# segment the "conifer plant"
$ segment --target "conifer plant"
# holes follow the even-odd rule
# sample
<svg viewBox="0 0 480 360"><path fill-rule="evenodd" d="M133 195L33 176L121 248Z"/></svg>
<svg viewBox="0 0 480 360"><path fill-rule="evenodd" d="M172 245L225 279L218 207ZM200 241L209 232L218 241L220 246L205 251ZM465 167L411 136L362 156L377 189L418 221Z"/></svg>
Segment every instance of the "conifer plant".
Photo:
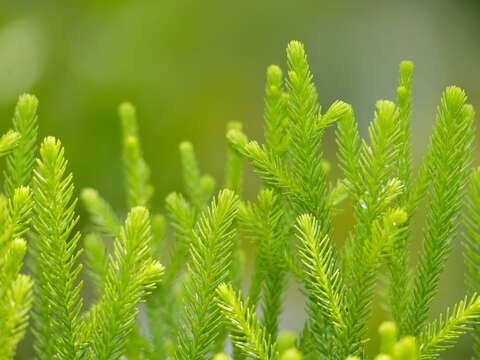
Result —
<svg viewBox="0 0 480 360"><path fill-rule="evenodd" d="M287 47L287 70L285 78L279 66L269 66L266 72L264 126L264 144L248 139L240 123L228 123L226 175L219 191L214 178L201 172L192 143L184 142L179 146L185 191L172 193L165 198L164 213L155 210L149 167L143 156L135 108L127 102L118 106L122 132L125 199L130 210L125 214L116 210L93 188L82 189L79 196L91 219L90 233L83 235L78 228L77 197L62 142L49 136L38 143L37 99L31 95L20 95L13 118L13 128L0 138L0 156L7 157L0 204L0 360L13 359L27 330L32 332L35 359L222 360L232 359L285 360L437 360L445 349L452 348L463 333L473 332L472 358L480 358L480 171L471 167L474 137L474 111L463 90L451 85L443 92L426 155L418 171L412 168L411 144L412 80L413 64L407 60L400 64L396 101L381 100L376 103L373 119L368 128L368 139L361 139L352 106L337 100L324 111L321 107L302 43L293 40ZM453 243L459 239L462 227L468 294L458 294L459 301L431 322L430 310ZM284 300L290 278L296 281L305 299L305 323L300 332L282 331L280 321L285 310ZM336 127L337 160L342 176L333 182L328 175L330 165L322 154L322 137L328 128ZM378 330L380 353L376 356L367 352L368 326L377 305L388 308L387 317ZM248 163L264 184L253 202L242 199L243 164ZM343 241L334 240L333 220L340 211L352 208L355 224ZM96 297L85 305L81 296L83 263L87 280ZM425 209L424 233L416 234L412 226L415 215ZM252 270L247 269L243 244L248 240L254 247ZM417 239L421 242L417 264L411 264L410 244ZM373 301L382 283L380 301Z"/></svg>

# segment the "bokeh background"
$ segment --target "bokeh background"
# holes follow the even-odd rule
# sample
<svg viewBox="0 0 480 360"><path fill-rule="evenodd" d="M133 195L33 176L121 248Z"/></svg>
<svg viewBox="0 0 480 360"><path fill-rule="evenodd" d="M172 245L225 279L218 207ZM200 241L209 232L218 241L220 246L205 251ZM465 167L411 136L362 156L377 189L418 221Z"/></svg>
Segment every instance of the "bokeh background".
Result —
<svg viewBox="0 0 480 360"><path fill-rule="evenodd" d="M480 1L444 0L417 1L277 0L202 0L85 0L81 1L35 0L0 0L0 130L8 129L17 96L23 92L32 92L40 98L40 134L61 137L78 187L94 186L113 204L124 211L125 205L122 189L120 128L115 109L121 101L129 100L137 106L144 154L152 169L152 180L156 188L155 203L158 210L162 208L165 195L182 187L177 147L180 141L187 139L193 142L203 170L215 176L221 184L224 170L225 128L227 121L241 121L250 137L261 140L264 75L266 67L273 62L285 68L285 47L292 38L305 43L321 102L325 107L338 98L353 104L363 135L372 117L375 101L380 98L395 99L398 63L405 58L415 62L414 82L413 143L416 165L425 151L442 89L454 83L464 88L474 106L480 110ZM434 314L456 301L464 294L460 239L456 239L435 307ZM283 320L283 327L298 330L303 316L303 301L292 290L288 296L288 309ZM456 349L445 354L444 359L468 359L470 342L466 337ZM353 223L347 210L337 221L339 243ZM245 194L252 199L260 183L249 169L245 179ZM328 133L324 148L327 158L334 160L335 148L333 133ZM378 310L372 329L383 319L383 312ZM416 242L421 236L421 219L419 219ZM331 178L339 175L334 166Z"/></svg>

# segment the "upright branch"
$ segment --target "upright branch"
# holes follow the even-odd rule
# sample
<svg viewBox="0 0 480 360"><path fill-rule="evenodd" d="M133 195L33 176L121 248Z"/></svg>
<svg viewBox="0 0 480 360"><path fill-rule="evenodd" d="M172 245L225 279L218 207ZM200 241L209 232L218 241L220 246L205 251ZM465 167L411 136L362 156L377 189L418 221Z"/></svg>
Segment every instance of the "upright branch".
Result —
<svg viewBox="0 0 480 360"><path fill-rule="evenodd" d="M140 206L147 206L153 194L153 188L150 182L150 170L143 157L138 136L138 127L135 108L129 103L122 103L118 110L121 121L123 133L123 151L125 184L127 199L127 203L129 207Z"/></svg>
<svg viewBox="0 0 480 360"><path fill-rule="evenodd" d="M426 227L413 292L413 297L408 307L408 315L404 332L413 335L418 335L427 317L431 302L437 291L439 278L444 268L458 225L456 220L460 210L464 187L469 173L467 169L470 163L474 133L473 123L474 113L472 106L466 104L466 96L462 90L453 86L447 88L442 97L441 106L438 110L435 129L430 142L427 160L428 173L431 179L431 186L428 196L428 205L426 217Z"/></svg>
<svg viewBox="0 0 480 360"><path fill-rule="evenodd" d="M7 167L5 173L5 191L8 197L13 196L15 189L21 186L26 186L30 185L35 158L38 147L37 142L38 126L37 115L38 101L36 96L25 94L20 96L16 106L13 121L13 128L20 136L17 146L13 150L7 157Z"/></svg>
<svg viewBox="0 0 480 360"><path fill-rule="evenodd" d="M398 179L402 182L404 188L398 199L399 205L406 209L409 220L412 218L416 206L409 206L409 197L412 192L411 179L411 132L410 128L411 120L411 108L412 96L411 98L412 85L413 63L409 61L404 61L400 63L399 76L399 84L397 90L397 106L399 113L398 119L399 125L399 142L397 162ZM406 230L395 245L395 255L386 259L385 263L388 279L388 289L390 309L394 321L402 327L405 320L403 316L408 302L407 297L403 296L407 291L409 269L408 268L408 238L411 231Z"/></svg>
<svg viewBox="0 0 480 360"><path fill-rule="evenodd" d="M243 164L243 159L233 147L228 143L227 156L226 171L225 184L225 188L229 189L240 195L242 186ZM234 130L242 131L242 124L238 122L230 122L227 126L227 132L231 130L236 131Z"/></svg>
<svg viewBox="0 0 480 360"><path fill-rule="evenodd" d="M291 41L287 48L288 79L287 83L288 101L287 107L289 122L290 141L288 152L293 180L298 186L298 191L293 195L296 203L296 214L310 213L319 219L322 231L327 232L329 228L330 214L327 204L327 189L324 169L322 165L321 142L323 130L318 124L321 118L317 101L318 97L302 43L295 41Z"/></svg>
<svg viewBox="0 0 480 360"><path fill-rule="evenodd" d="M240 216L242 227L247 235L255 245L255 271L253 275L249 294L252 306L256 307L262 293L263 324L267 332L275 339L278 335L279 319L283 305L283 293L285 288L286 274L286 265L283 257L286 246L286 236L284 227L282 223L285 219L283 215L280 200L271 189L265 189L258 195L256 204L248 203L241 207Z"/></svg>
<svg viewBox="0 0 480 360"><path fill-rule="evenodd" d="M67 162L64 158L64 150L59 140L52 137L46 137L42 143L40 149L40 157L37 161L33 183L34 213L34 226L35 234L33 238L36 286L35 285L36 300L34 307L34 331L35 341L34 345L37 356L41 359L65 358L72 359L81 359L82 348L79 340L82 324L80 313L83 304L79 294L83 283L77 279L82 268L81 264L77 265L81 250L77 250L80 233L73 230L78 221L78 217L75 213L76 200L73 195L74 190L72 173L66 173Z"/></svg>
<svg viewBox="0 0 480 360"><path fill-rule="evenodd" d="M337 131L339 147L339 156L347 183L348 192L352 198L355 217L357 221L356 227L345 244L344 257L343 262L346 279L350 285L348 289L349 309L349 320L351 324L353 341L358 349L366 331L366 324L371 314L371 304L373 296L375 275L379 265L377 257L368 255L368 247L374 237L374 232L379 221L388 214L387 210L403 190L402 184L393 174L394 164L398 154L398 138L399 134L398 111L393 103L389 101L377 101L373 124L369 126L370 146L364 139L359 150L358 132L352 114L348 113L340 123Z"/></svg>
<svg viewBox="0 0 480 360"><path fill-rule="evenodd" d="M196 227L195 235L190 247L191 263L189 270L189 279L187 283L184 304L185 313L178 331L178 340L175 355L176 360L202 360L210 352L215 341L220 323L220 315L212 294L220 283L228 279L231 261L234 231L233 222L238 211L238 202L237 197L231 190L224 190L219 193L218 197L213 199L211 205L202 215Z"/></svg>
<svg viewBox="0 0 480 360"><path fill-rule="evenodd" d="M33 282L29 276L20 273L23 263L23 259L27 249L27 242L20 237L28 230L33 202L30 189L26 187L19 187L14 191L13 198L8 200L1 196L0 201L0 216L2 220L0 227L0 324L2 330L0 334L0 348L2 352L0 359L13 360L18 344L23 337L25 333L29 318L29 311L32 305L33 298L32 289Z"/></svg>
<svg viewBox="0 0 480 360"><path fill-rule="evenodd" d="M190 142L182 142L179 147L180 151L183 175L186 193L190 202L199 214L207 206L215 187L215 181L210 175L201 175L200 172L193 146Z"/></svg>
<svg viewBox="0 0 480 360"><path fill-rule="evenodd" d="M399 112L398 120L399 124L399 138L398 171L398 178L403 182L405 187L408 188L410 183L411 169L411 128L411 109L412 95L411 97L412 87L413 63L409 61L402 61L399 68L399 84L397 90L397 97L396 101Z"/></svg>
<svg viewBox="0 0 480 360"><path fill-rule="evenodd" d="M298 247L299 253L303 266L303 272L305 276L305 286L309 296L313 300L308 302L308 314L320 314L332 324L334 332L333 339L336 349L335 351L338 355L338 359L345 357L350 353L350 347L349 340L347 336L347 325L346 318L347 314L344 285L338 266L333 255L333 250L330 246L328 239L328 235L321 232L318 222L312 215L300 215L297 219L296 229L298 238L300 243ZM317 329L316 318L312 318L312 329Z"/></svg>
<svg viewBox="0 0 480 360"><path fill-rule="evenodd" d="M81 199L90 215L91 220L101 233L113 237L117 236L119 234L121 227L121 223L117 215L111 205L106 200L102 198L96 190L90 188L82 189L81 195Z"/></svg>
<svg viewBox="0 0 480 360"><path fill-rule="evenodd" d="M265 133L265 142L268 148L280 156L284 154L288 148L290 137L288 129L287 107L288 99L288 95L284 92L283 77L281 69L277 65L272 65L267 68L266 77L267 79L265 87L265 107L264 111Z"/></svg>
<svg viewBox="0 0 480 360"><path fill-rule="evenodd" d="M138 312L137 305L144 301L145 297L154 289L164 271L163 266L151 257L149 253L149 245L151 237L150 213L143 207L135 207L129 213L124 225L114 243L114 249L113 256L109 256L105 280L105 288L100 302L90 311L84 331L90 336L86 340L89 345L88 350L90 359L109 360L118 359L122 356L126 348L127 341L135 328L135 319Z"/></svg>

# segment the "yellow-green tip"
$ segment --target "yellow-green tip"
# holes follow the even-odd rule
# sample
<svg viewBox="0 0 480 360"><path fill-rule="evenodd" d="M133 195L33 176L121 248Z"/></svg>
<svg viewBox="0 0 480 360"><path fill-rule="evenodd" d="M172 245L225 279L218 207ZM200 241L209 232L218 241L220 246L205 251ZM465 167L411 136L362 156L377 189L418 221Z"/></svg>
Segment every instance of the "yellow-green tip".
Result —
<svg viewBox="0 0 480 360"><path fill-rule="evenodd" d="M287 54L287 58L288 68L291 70L297 70L295 71L301 70L303 74L303 72L308 69L307 57L305 51L304 46L300 41L293 40L288 44L286 52ZM292 75L297 73L293 71L289 71L290 82L293 83L299 84L298 77Z"/></svg>
<svg viewBox="0 0 480 360"><path fill-rule="evenodd" d="M229 129L231 130L227 131L226 138L227 136L228 141L235 145L237 145L243 148L246 144L247 144L248 140L245 134L241 131L237 129Z"/></svg>
<svg viewBox="0 0 480 360"><path fill-rule="evenodd" d="M184 141L179 144L179 149L182 154L189 153L191 153L193 150L193 146L191 142L187 141Z"/></svg>
<svg viewBox="0 0 480 360"><path fill-rule="evenodd" d="M232 358L227 355L226 354L222 352L223 353L218 353L214 355L213 360L232 360Z"/></svg>
<svg viewBox="0 0 480 360"><path fill-rule="evenodd" d="M203 175L200 180L200 182L201 188L205 191L203 192L209 193L213 192L214 189L216 185L216 181L215 180L212 176L208 175Z"/></svg>
<svg viewBox="0 0 480 360"><path fill-rule="evenodd" d="M235 129L241 131L242 131L243 127L242 123L240 122L234 121L230 121L232 122L228 122L227 127L227 131L232 130L230 129Z"/></svg>
<svg viewBox="0 0 480 360"><path fill-rule="evenodd" d="M379 327L378 331L380 336L381 348L381 352L387 354L393 354L393 348L397 340L398 333L398 329L395 323L391 321L387 321L382 323ZM379 359L382 360L382 358Z"/></svg>
<svg viewBox="0 0 480 360"><path fill-rule="evenodd" d="M148 264L147 269L146 269L148 274L155 278L158 277L162 276L164 272L164 266L160 263L157 261L155 260Z"/></svg>
<svg viewBox="0 0 480 360"><path fill-rule="evenodd" d="M410 76L413 72L414 68L414 65L412 61L409 61L405 60L400 63L400 72L403 76L403 74Z"/></svg>
<svg viewBox="0 0 480 360"><path fill-rule="evenodd" d="M395 104L391 101L387 100L380 100L376 102L376 111L378 118L379 126L385 130L390 129L394 124L396 117L396 108Z"/></svg>
<svg viewBox="0 0 480 360"><path fill-rule="evenodd" d="M379 354L373 359L376 360L393 360L391 356L386 354Z"/></svg>
<svg viewBox="0 0 480 360"><path fill-rule="evenodd" d="M294 348L290 348L283 352L283 353L280 358L280 360L301 360L303 359L303 355L302 354L298 349Z"/></svg>
<svg viewBox="0 0 480 360"><path fill-rule="evenodd" d="M13 196L14 202L20 202L22 203L26 201L31 195L31 191L30 187L26 186L20 186L14 190L14 198Z"/></svg>
<svg viewBox="0 0 480 360"><path fill-rule="evenodd" d="M393 355L395 360L417 360L417 347L415 337L411 336L406 336L396 343L394 347Z"/></svg>
<svg viewBox="0 0 480 360"><path fill-rule="evenodd" d="M279 66L275 65L269 65L267 69L267 79L268 83L276 85L281 84L283 73L282 75L282 71Z"/></svg>
<svg viewBox="0 0 480 360"><path fill-rule="evenodd" d="M454 86L450 86L446 88L444 97L445 97L446 104L443 105L448 109L449 112L454 113L460 111L464 105L466 101L466 96L464 91L458 87Z"/></svg>
<svg viewBox="0 0 480 360"><path fill-rule="evenodd" d="M295 347L297 340L297 334L291 331L283 331L283 332L279 334L277 342L280 355L282 354L288 349Z"/></svg>
<svg viewBox="0 0 480 360"><path fill-rule="evenodd" d="M294 54L303 55L304 53L304 46L300 41L296 40L291 40L288 45L287 48L287 54L296 55Z"/></svg>
<svg viewBox="0 0 480 360"><path fill-rule="evenodd" d="M135 116L135 108L131 103L127 102L124 102L119 105L118 110L120 117L131 117Z"/></svg>
<svg viewBox="0 0 480 360"><path fill-rule="evenodd" d="M13 257L18 259L19 258L23 258L26 252L27 246L27 245L26 241L21 238L15 238L12 243L11 245L11 249Z"/></svg>
<svg viewBox="0 0 480 360"><path fill-rule="evenodd" d="M83 201L90 202L94 202L98 200L99 198L99 196L98 191L92 188L84 188L81 192L80 197L81 197Z"/></svg>
<svg viewBox="0 0 480 360"><path fill-rule="evenodd" d="M34 106L38 105L38 99L34 95L26 93L20 95L18 100L18 104L22 106Z"/></svg>
<svg viewBox="0 0 480 360"><path fill-rule="evenodd" d="M393 226L398 226L403 224L408 220L408 216L405 210L401 208L395 208L391 210L390 209L389 218L390 221Z"/></svg>
<svg viewBox="0 0 480 360"><path fill-rule="evenodd" d="M47 136L49 137L44 138L40 148L40 153L41 157L44 162L54 162L59 154L61 150L61 141L52 136Z"/></svg>
<svg viewBox="0 0 480 360"><path fill-rule="evenodd" d="M19 98L17 104L17 110L21 113L23 117L30 117L34 115L36 113L39 102L37 98L33 95L29 94L22 94Z"/></svg>

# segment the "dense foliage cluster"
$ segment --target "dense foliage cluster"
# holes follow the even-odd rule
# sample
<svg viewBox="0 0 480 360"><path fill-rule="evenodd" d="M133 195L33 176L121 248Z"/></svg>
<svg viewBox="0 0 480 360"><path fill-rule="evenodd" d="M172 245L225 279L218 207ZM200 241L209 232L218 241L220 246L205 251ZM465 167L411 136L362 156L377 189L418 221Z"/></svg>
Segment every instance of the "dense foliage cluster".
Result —
<svg viewBox="0 0 480 360"><path fill-rule="evenodd" d="M381 349L375 360L435 359L469 329L474 329L474 355L480 359L480 298L476 292L480 290L480 169L471 171L471 157L474 138L474 111L462 90L452 85L443 92L427 154L417 175L413 176L410 145L412 62L401 62L396 102L381 100L376 103L374 118L368 129L369 139L361 139L351 106L341 101L334 102L326 111L322 111L302 43L293 40L287 47L288 76L284 78L279 66L269 66L265 91L265 145L248 139L239 123L229 124L226 174L223 189L216 193L215 179L200 172L192 144L186 142L179 145L186 193L170 193L165 200L166 217L152 210L153 187L150 183L150 169L143 158L134 106L124 102L118 109L122 127L125 194L130 210L124 220L95 189L82 189L80 197L91 217L94 231L83 237L77 229L77 198L61 142L53 137L46 137L37 149L37 98L22 94L15 109L13 128L0 138L0 155L7 157L0 206L0 359L12 359L30 321L37 359L152 359L199 360L207 358L243 360L366 359L367 327L374 310L373 301L379 276L384 276L386 287L382 300L389 310L389 318L379 329ZM471 293L431 323L427 320L452 243L456 239L464 202L466 282ZM295 278L305 297L306 322L300 334L278 331L289 276ZM322 137L327 128L335 125L341 178L332 184L326 176L330 165L322 157ZM335 245L332 221L347 197L353 208L355 224L340 250ZM422 203L426 204L426 219L416 272L410 272L409 257L413 218ZM243 163L247 161L264 182L255 202L241 199ZM244 239L253 242L256 253L247 297L242 296L245 257L241 244ZM83 309L80 259L84 259L97 299L88 309ZM21 272L27 248L29 253L26 269Z"/></svg>

